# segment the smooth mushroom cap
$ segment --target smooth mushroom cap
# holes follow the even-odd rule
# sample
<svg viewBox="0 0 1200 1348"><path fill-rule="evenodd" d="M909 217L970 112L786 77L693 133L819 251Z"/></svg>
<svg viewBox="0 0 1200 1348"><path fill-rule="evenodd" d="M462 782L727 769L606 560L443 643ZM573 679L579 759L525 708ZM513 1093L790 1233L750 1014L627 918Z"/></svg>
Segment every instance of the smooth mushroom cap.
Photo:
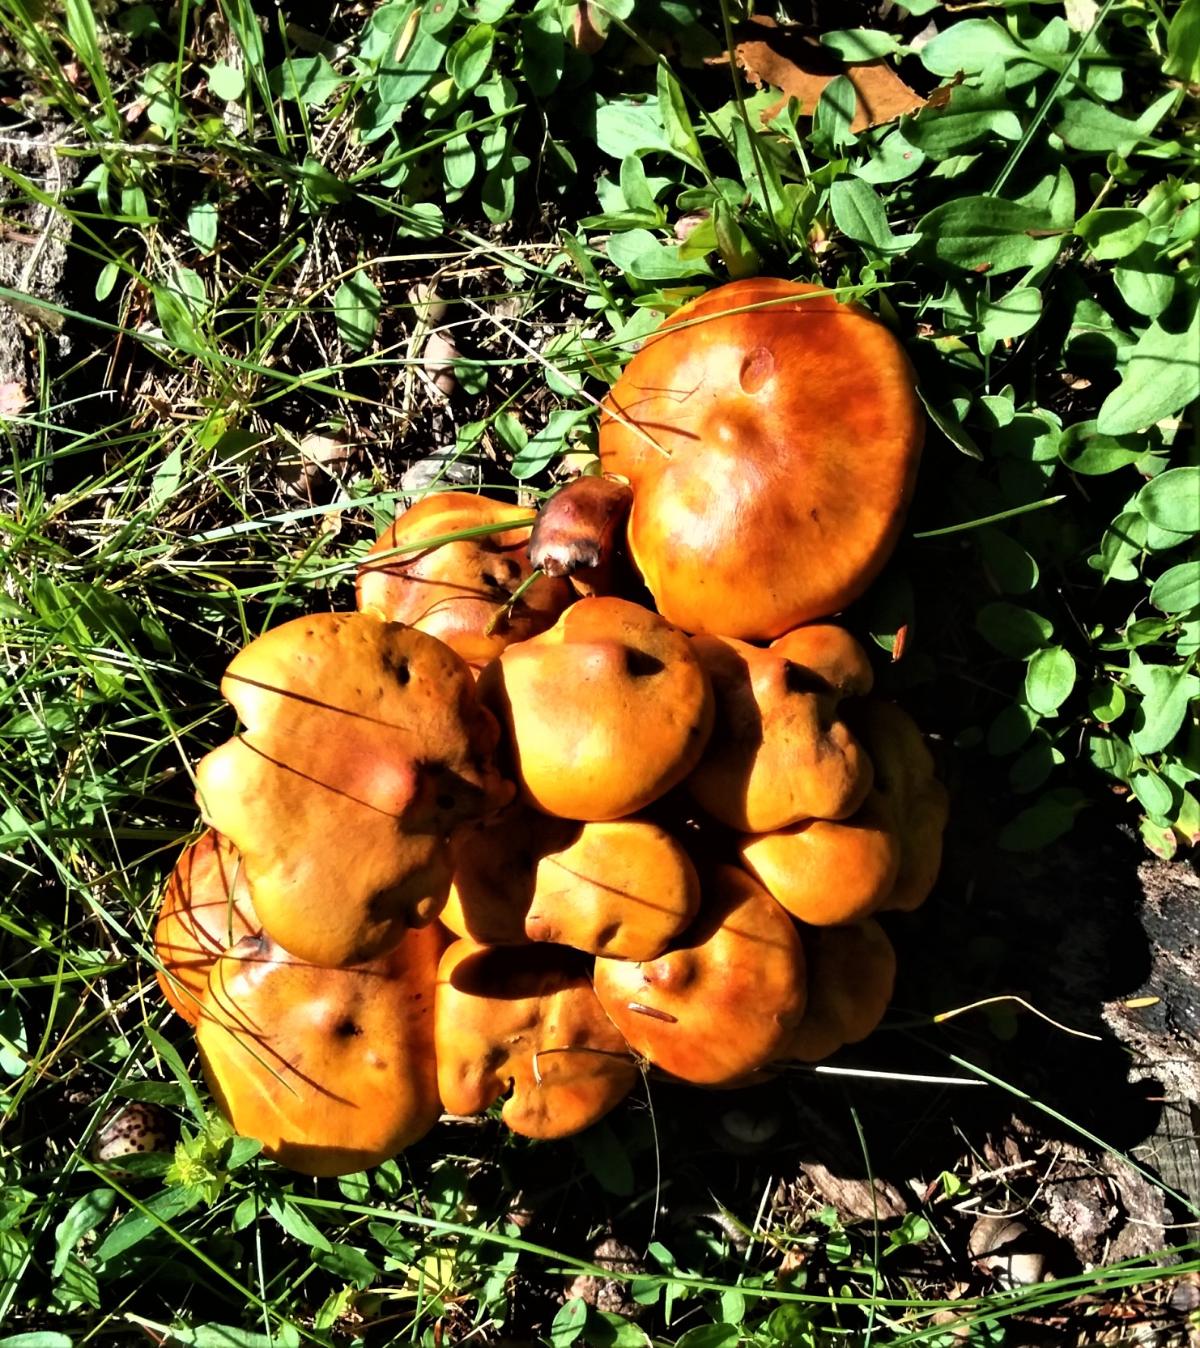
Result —
<svg viewBox="0 0 1200 1348"><path fill-rule="evenodd" d="M943 839L950 804L945 787L936 777L933 759L915 722L903 709L891 703L868 701L855 710L854 725L870 753L875 769L875 784L883 809L888 812L901 844L900 868L893 890L881 905L880 911L914 911L930 894L940 869Z"/></svg>
<svg viewBox="0 0 1200 1348"><path fill-rule="evenodd" d="M528 550L530 561L548 575L568 577L574 590L584 597L612 594L618 552L623 550L625 527L633 495L629 484L605 477L581 475L557 491L542 507L533 528Z"/></svg>
<svg viewBox="0 0 1200 1348"><path fill-rule="evenodd" d="M155 951L162 966L156 976L167 1002L187 1023L195 1025L212 966L219 957L243 937L257 935L260 929L238 853L228 840L209 828L182 852L166 884L154 932Z"/></svg>
<svg viewBox="0 0 1200 1348"><path fill-rule="evenodd" d="M700 889L695 868L682 845L656 823L634 819L597 823L580 823L546 816L527 808L513 807L492 823L469 825L455 831L450 843L455 868L449 899L439 918L451 932L483 944L555 943L589 954L631 959L652 959L689 925L699 905Z"/></svg>
<svg viewBox="0 0 1200 1348"><path fill-rule="evenodd" d="M512 1131L532 1138L559 1138L583 1130L612 1109L633 1088L638 1072L625 1041L601 1009L587 975L586 961L574 952L555 946L487 947L459 940L446 951L437 974L437 1055L439 1088L447 1111L462 1115L481 1113L507 1092L501 1118Z"/></svg>
<svg viewBox="0 0 1200 1348"><path fill-rule="evenodd" d="M507 648L480 676L479 695L507 727L515 768L526 801L547 814L587 821L613 820L638 812L681 780L697 763L712 726L712 695L708 680L685 635L648 610L620 598L580 599L547 633Z"/></svg>
<svg viewBox="0 0 1200 1348"><path fill-rule="evenodd" d="M877 911L893 891L900 868L901 843L892 822L891 814L874 791L853 817L840 821L810 819L774 832L744 837L738 846L742 863L794 917L813 926L826 926L858 921Z"/></svg>
<svg viewBox="0 0 1200 1348"><path fill-rule="evenodd" d="M701 910L695 923L665 955L646 963L597 958L593 981L602 1006L635 1051L662 1069L686 1081L715 1086L735 1084L778 1055L805 1011L806 989L804 950L794 924L780 905L750 876L735 867L717 866L706 880Z"/></svg>
<svg viewBox="0 0 1200 1348"><path fill-rule="evenodd" d="M382 534L360 565L356 586L359 609L390 621L406 623L442 640L471 665L483 665L512 642L524 640L546 629L575 597L568 583L548 576L537 578L506 613L501 613L515 591L528 580L534 568L525 554L535 516L533 510L465 492L442 492L427 496L402 513ZM468 529L509 523L512 528L411 551L395 550Z"/></svg>
<svg viewBox="0 0 1200 1348"><path fill-rule="evenodd" d="M857 642L841 628L816 624L788 633L765 650L731 638L700 635L691 644L712 682L716 707L713 731L700 763L685 784L698 803L717 820L742 832L767 833L807 818L842 819L858 810L872 782L871 761L838 714L839 700L868 692L873 681L869 661Z"/></svg>
<svg viewBox="0 0 1200 1348"><path fill-rule="evenodd" d="M757 277L722 286L682 307L642 346L606 399L598 441L603 469L629 480L635 492L628 533L631 554L664 617L690 632L720 633L746 639L774 638L803 622L835 613L864 591L892 551L912 494L925 429L912 371L899 340L858 306L840 303L822 287Z"/></svg>
<svg viewBox="0 0 1200 1348"><path fill-rule="evenodd" d="M359 966L332 970L302 962L265 939L246 938L215 963L196 1032L205 1074L218 1105L241 1134L261 1140L266 1155L291 1169L318 1176L341 1175L376 1165L421 1138L440 1115L434 1054L434 983L443 941L435 927L409 931L386 956Z"/></svg>
<svg viewBox="0 0 1200 1348"><path fill-rule="evenodd" d="M407 927L431 921L445 900L450 880L446 836L454 824L490 813L511 799L514 787L500 778L492 760L500 732L492 715L476 703L471 672L447 646L425 634L366 614L324 614L291 621L255 640L232 660L221 686L243 721L244 731L203 759L197 770L198 793L204 817L239 849L259 920L270 936L301 960L330 965L355 964L384 952L398 941Z"/></svg>
<svg viewBox="0 0 1200 1348"><path fill-rule="evenodd" d="M843 1045L862 1041L879 1025L892 998L896 971L896 953L882 927L871 918L851 925L816 929L803 932L809 972L809 1000L805 1015L794 1031L782 1056L812 1062L828 1057Z"/></svg>

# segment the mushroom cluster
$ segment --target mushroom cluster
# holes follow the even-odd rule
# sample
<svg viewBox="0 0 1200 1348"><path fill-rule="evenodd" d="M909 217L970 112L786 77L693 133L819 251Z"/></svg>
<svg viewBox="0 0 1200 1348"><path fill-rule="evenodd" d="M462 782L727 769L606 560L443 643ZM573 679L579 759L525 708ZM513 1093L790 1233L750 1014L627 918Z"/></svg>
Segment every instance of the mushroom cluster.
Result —
<svg viewBox="0 0 1200 1348"><path fill-rule="evenodd" d="M591 1125L630 1092L643 1066L707 1087L738 1086L789 1060L816 1061L872 1032L891 999L896 957L876 913L917 907L936 877L947 803L919 730L899 707L870 699L872 667L856 640L826 619L866 588L897 539L923 436L912 378L898 342L872 317L815 286L756 279L722 287L683 308L643 345L604 404L598 475L578 478L535 512L463 492L434 493L396 518L360 565L356 612L312 615L268 631L235 656L221 684L242 729L198 764L198 799L207 831L185 851L166 886L155 935L163 994L196 1031L203 1068L220 1108L273 1159L311 1175L335 1175L378 1163L427 1133L441 1113L475 1114L502 1100L503 1122L529 1138L559 1138ZM876 387L870 401L846 397L852 379Z"/></svg>

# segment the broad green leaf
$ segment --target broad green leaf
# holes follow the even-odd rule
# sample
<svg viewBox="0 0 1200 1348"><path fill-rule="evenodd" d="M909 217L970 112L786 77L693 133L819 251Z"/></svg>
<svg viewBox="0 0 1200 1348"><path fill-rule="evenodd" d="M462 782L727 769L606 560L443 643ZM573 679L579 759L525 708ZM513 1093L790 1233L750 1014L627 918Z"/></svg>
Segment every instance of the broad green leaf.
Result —
<svg viewBox="0 0 1200 1348"><path fill-rule="evenodd" d="M1167 57L1163 69L1165 74L1176 78L1189 85L1200 84L1200 0L1184 0L1171 19L1167 35Z"/></svg>
<svg viewBox="0 0 1200 1348"><path fill-rule="evenodd" d="M629 155L647 151L670 149L657 100L648 102L620 101L603 102L597 109L595 119L597 146L605 153L621 161Z"/></svg>
<svg viewBox="0 0 1200 1348"><path fill-rule="evenodd" d="M409 41L393 42L379 70L375 96L388 113L383 120L384 127L395 121L404 108L427 89L443 71L445 46L441 34L432 31L420 24Z"/></svg>
<svg viewBox="0 0 1200 1348"><path fill-rule="evenodd" d="M656 236L645 230L633 230L611 236L607 245L608 256L615 265L635 278L643 280L665 280L696 275L711 275L711 270L703 260L690 260L681 257L678 245L667 245L660 242Z"/></svg>
<svg viewBox="0 0 1200 1348"><path fill-rule="evenodd" d="M1146 771L1139 771L1132 774L1129 781L1130 788L1139 801L1153 818L1166 821L1171 813L1172 805L1172 793L1168 784L1159 775Z"/></svg>
<svg viewBox="0 0 1200 1348"><path fill-rule="evenodd" d="M610 1312L592 1311L589 1315L587 1326L588 1331L587 1348L650 1348L651 1341L646 1333L640 1326L622 1316Z"/></svg>
<svg viewBox="0 0 1200 1348"><path fill-rule="evenodd" d="M925 163L926 155L911 144L899 130L892 130L884 138L865 163L852 167L850 171L867 182L881 185L901 181L916 172Z"/></svg>
<svg viewBox="0 0 1200 1348"><path fill-rule="evenodd" d="M1053 634L1053 625L1038 612L1004 601L999 601L985 605L976 616L976 628L989 644L1004 654L1014 658L1026 658L1042 648ZM1037 708L1037 704L1031 702L1030 706Z"/></svg>
<svg viewBox="0 0 1200 1348"><path fill-rule="evenodd" d="M301 188L307 201L314 210L323 205L336 204L346 200L350 194L350 189L330 170L314 156L307 154L299 170L299 177Z"/></svg>
<svg viewBox="0 0 1200 1348"><path fill-rule="evenodd" d="M245 79L241 71L221 62L205 68L208 78L208 87L215 97L226 102L236 101L242 97L245 89Z"/></svg>
<svg viewBox="0 0 1200 1348"><path fill-rule="evenodd" d="M1063 240L1047 215L1003 200L989 197L965 197L950 201L928 213L917 226L922 239L919 251L958 271L980 271L992 275L1026 267L1039 267L1055 261ZM1051 231L1051 237L1044 236L1042 231Z"/></svg>
<svg viewBox="0 0 1200 1348"><path fill-rule="evenodd" d="M1184 535L1200 532L1200 467L1188 466L1167 470L1144 485L1139 491L1135 500L1137 511L1150 523L1173 533Z"/></svg>
<svg viewBox="0 0 1200 1348"><path fill-rule="evenodd" d="M895 36L879 30L859 28L826 32L821 35L821 44L834 50L843 62L869 62L881 58L905 53L905 47Z"/></svg>
<svg viewBox="0 0 1200 1348"><path fill-rule="evenodd" d="M1157 251L1147 244L1124 260L1124 264L1114 270L1113 276L1122 298L1131 309L1145 317L1154 318L1163 312L1171 302L1176 290L1176 277L1168 271L1158 270Z"/></svg>
<svg viewBox="0 0 1200 1348"><path fill-rule="evenodd" d="M1071 471L1087 476L1098 476L1110 473L1141 460L1145 452L1144 446L1133 448L1113 437L1095 434L1095 422L1078 423L1067 430L1059 441L1058 451L1060 459Z"/></svg>
<svg viewBox="0 0 1200 1348"><path fill-rule="evenodd" d="M337 73L324 55L318 54L310 57L291 58L270 72L269 85L274 92L284 98L311 106L321 105L345 82Z"/></svg>
<svg viewBox="0 0 1200 1348"><path fill-rule="evenodd" d="M741 1336L737 1326L729 1324L713 1324L699 1325L685 1332L675 1343L675 1348L734 1348L741 1342Z"/></svg>
<svg viewBox="0 0 1200 1348"><path fill-rule="evenodd" d="M112 1213L117 1197L115 1190L107 1188L96 1188L83 1195L75 1202L55 1229L55 1257L51 1274L56 1278L61 1276L68 1260L81 1239L96 1229Z"/></svg>
<svg viewBox="0 0 1200 1348"><path fill-rule="evenodd" d="M993 302L981 301L979 309L980 334L994 341L1016 338L1031 330L1042 316L1042 298L1040 290L1030 287L1017 287Z"/></svg>
<svg viewBox="0 0 1200 1348"><path fill-rule="evenodd" d="M942 160L972 147L990 135L1014 142L1022 136L1022 126L1019 118L1009 105L1004 85L1003 67L996 62L985 73L979 86L958 85L950 89L944 106L924 108L916 117L902 119L900 128L907 141L931 158Z"/></svg>
<svg viewBox="0 0 1200 1348"><path fill-rule="evenodd" d="M160 1230L163 1223L168 1223L198 1206L204 1200L204 1190L198 1185L168 1188L154 1195L144 1203L145 1211L130 1211L111 1227L93 1256L100 1265L119 1257L135 1245Z"/></svg>
<svg viewBox="0 0 1200 1348"><path fill-rule="evenodd" d="M510 469L514 478L521 480L531 477L542 471L554 458L565 450L570 432L587 417L586 409L560 408L551 413L545 426L526 441L515 453Z"/></svg>
<svg viewBox="0 0 1200 1348"><path fill-rule="evenodd" d="M1200 606L1200 558L1170 568L1155 581L1150 592L1151 602L1162 611L1168 613L1183 613Z"/></svg>
<svg viewBox="0 0 1200 1348"><path fill-rule="evenodd" d="M219 219L217 207L211 202L200 202L191 207L187 216L187 227L192 240L202 252L210 252L215 245L218 231Z"/></svg>
<svg viewBox="0 0 1200 1348"><path fill-rule="evenodd" d="M1119 719L1126 707L1126 696L1121 686L1114 682L1095 685L1089 692L1088 705L1090 713L1102 724L1109 724Z"/></svg>
<svg viewBox="0 0 1200 1348"><path fill-rule="evenodd" d="M849 144L854 138L850 130L857 106L857 94L853 84L845 75L838 75L822 90L813 115L813 131L815 135L824 135L835 149Z"/></svg>
<svg viewBox="0 0 1200 1348"><path fill-rule="evenodd" d="M657 66L657 93L660 113L670 150L679 157L695 167L703 169L704 161L702 150L694 129L680 85L669 69L661 63Z"/></svg>
<svg viewBox="0 0 1200 1348"><path fill-rule="evenodd" d="M1072 692L1076 678L1075 660L1064 647L1055 645L1037 651L1030 659L1025 678L1025 700L1033 710L1043 715L1052 715Z"/></svg>
<svg viewBox="0 0 1200 1348"><path fill-rule="evenodd" d="M533 93L540 98L546 97L559 85L565 68L566 46L562 24L553 4L539 4L532 13L521 19L521 72Z"/></svg>
<svg viewBox="0 0 1200 1348"><path fill-rule="evenodd" d="M1109 580L1128 581L1135 580L1139 574L1135 561L1146 547L1148 524L1145 516L1136 511L1125 511L1116 518L1103 537L1100 553L1089 561Z"/></svg>
<svg viewBox="0 0 1200 1348"><path fill-rule="evenodd" d="M174 290L155 285L153 289L156 315L165 337L170 344L180 350L194 352L199 344L194 331L195 315L184 299Z"/></svg>
<svg viewBox="0 0 1200 1348"><path fill-rule="evenodd" d="M1142 696L1134 714L1131 744L1138 753L1144 755L1155 753L1163 749L1175 738L1182 726L1190 705L1200 689L1200 680L1181 669L1141 663L1135 652L1131 657L1130 676Z"/></svg>
<svg viewBox="0 0 1200 1348"><path fill-rule="evenodd" d="M470 91L480 84L486 74L491 61L495 45L496 31L491 24L481 23L475 25L452 45L446 55L446 70L460 90Z"/></svg>
<svg viewBox="0 0 1200 1348"><path fill-rule="evenodd" d="M760 268L760 255L743 230L733 210L723 197L719 197L714 204L712 220L717 246L731 278L735 280L756 275Z"/></svg>
<svg viewBox="0 0 1200 1348"><path fill-rule="evenodd" d="M382 302L380 292L365 271L359 271L341 283L335 293L333 303L335 321L341 337L354 349L364 351L370 346L374 338Z"/></svg>
<svg viewBox="0 0 1200 1348"><path fill-rule="evenodd" d="M1045 846L1069 831L1079 811L1086 803L1080 793L1060 789L1045 794L1033 805L1023 810L1001 830L998 840L1000 847L1009 851L1033 851Z"/></svg>
<svg viewBox="0 0 1200 1348"><path fill-rule="evenodd" d="M881 251L890 253L910 246L917 241L912 237L898 241L889 227L882 200L869 184L858 178L844 178L833 183L829 192L829 201L834 223L847 237Z"/></svg>
<svg viewBox="0 0 1200 1348"><path fill-rule="evenodd" d="M985 741L988 752L994 756L1004 756L1014 752L1026 742L1037 726L1039 718L1032 710L1019 703L1009 703L993 720L988 728Z"/></svg>
<svg viewBox="0 0 1200 1348"><path fill-rule="evenodd" d="M924 67L936 76L953 77L960 71L968 75L979 73L994 60L1006 61L1018 57L1028 57L1028 51L1014 40L1003 27L992 19L966 18L950 24L920 49L919 58Z"/></svg>
<svg viewBox="0 0 1200 1348"><path fill-rule="evenodd" d="M1027 593L1035 587L1039 578L1039 570L1036 560L1017 542L998 528L986 527L975 532L988 574L1002 592L1009 594Z"/></svg>
<svg viewBox="0 0 1200 1348"><path fill-rule="evenodd" d="M1101 208L1087 213L1075 224L1075 233L1086 241L1094 257L1101 261L1123 258L1136 250L1149 237L1150 221L1138 210Z"/></svg>
<svg viewBox="0 0 1200 1348"><path fill-rule="evenodd" d="M1181 410L1200 395L1200 304L1193 304L1190 322L1183 331L1167 331L1157 320L1142 334L1126 360L1120 384L1106 397L1097 417L1097 429L1103 433L1117 435L1141 429Z"/></svg>
<svg viewBox="0 0 1200 1348"><path fill-rule="evenodd" d="M581 1337L586 1326L588 1317L588 1303L581 1297L574 1297L566 1302L556 1313L550 1328L549 1341L552 1348L567 1348Z"/></svg>
<svg viewBox="0 0 1200 1348"><path fill-rule="evenodd" d="M1019 794L1026 794L1043 785L1055 768L1065 761L1063 753L1053 745L1045 735L1039 733L1038 738L1015 759L1009 768L1008 781L1011 788Z"/></svg>
<svg viewBox="0 0 1200 1348"><path fill-rule="evenodd" d="M73 1348L74 1340L68 1335L62 1332L45 1330L35 1330L20 1332L0 1338L0 1348Z"/></svg>

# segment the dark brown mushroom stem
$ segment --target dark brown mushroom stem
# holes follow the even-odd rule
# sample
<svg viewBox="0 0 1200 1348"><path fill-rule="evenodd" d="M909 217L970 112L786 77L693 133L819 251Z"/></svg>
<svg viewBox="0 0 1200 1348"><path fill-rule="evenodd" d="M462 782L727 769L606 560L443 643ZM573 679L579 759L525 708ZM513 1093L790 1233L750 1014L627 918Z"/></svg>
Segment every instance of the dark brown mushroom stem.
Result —
<svg viewBox="0 0 1200 1348"><path fill-rule="evenodd" d="M558 491L542 508L532 530L528 550L530 562L551 577L570 577L578 590L585 595L609 593L615 560L632 500L632 491L628 484L611 477L580 476Z"/></svg>

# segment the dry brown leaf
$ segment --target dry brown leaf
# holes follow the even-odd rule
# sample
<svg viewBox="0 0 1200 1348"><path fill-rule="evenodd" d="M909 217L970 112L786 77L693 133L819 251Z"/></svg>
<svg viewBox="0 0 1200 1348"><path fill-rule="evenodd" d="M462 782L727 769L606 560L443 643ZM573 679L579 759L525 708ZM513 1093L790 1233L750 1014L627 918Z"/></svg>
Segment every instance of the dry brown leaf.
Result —
<svg viewBox="0 0 1200 1348"><path fill-rule="evenodd" d="M738 29L733 55L749 80L758 87L769 86L780 89L786 98L762 114L765 123L775 116L788 98L796 98L804 115L812 115L823 91L840 73L847 76L857 92L857 109L850 128L855 133L889 122L924 106L925 100L913 90L883 61L842 64L833 52L825 48L800 25L779 25L764 16L757 16ZM728 52L709 60L714 64L728 61Z"/></svg>
<svg viewBox="0 0 1200 1348"><path fill-rule="evenodd" d="M6 418L18 416L30 400L24 387L19 383L13 382L0 383L0 417Z"/></svg>

